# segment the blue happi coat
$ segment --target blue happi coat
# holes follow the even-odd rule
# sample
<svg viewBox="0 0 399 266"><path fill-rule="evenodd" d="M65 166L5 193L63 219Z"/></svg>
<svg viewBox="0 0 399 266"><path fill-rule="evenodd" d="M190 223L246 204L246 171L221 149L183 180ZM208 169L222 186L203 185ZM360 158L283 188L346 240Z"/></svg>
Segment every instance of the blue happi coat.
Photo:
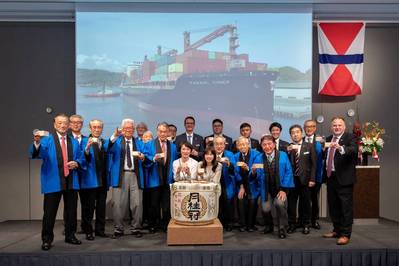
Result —
<svg viewBox="0 0 399 266"><path fill-rule="evenodd" d="M85 154L85 148L88 142L89 138L85 137L87 138L82 139L81 143L82 151L84 155L85 159L85 166L82 170L80 176L81 180L80 181L81 189L97 188L101 186L108 187L108 182L105 184L100 184L99 181L102 177L97 175L97 170L95 154L93 144L91 145L89 150L89 154ZM106 175L107 171L106 172L107 167L106 154L108 152L108 148L109 140L105 140L101 139L102 143L101 145L101 149L104 153L103 157L98 159L103 160L103 166L105 170L102 174Z"/></svg>
<svg viewBox="0 0 399 266"><path fill-rule="evenodd" d="M41 139L39 148L37 150L33 143L31 144L29 152L32 159L41 159L43 160L41 168L41 192L44 194L52 193L61 191L65 189L62 185L66 178L63 175L63 164L61 147L58 139L58 135L55 133ZM81 168L84 163L84 158L78 142L69 136L67 136L67 147L68 161L76 161ZM72 189L79 189L79 182L77 170L70 170L70 178L72 178Z"/></svg>
<svg viewBox="0 0 399 266"><path fill-rule="evenodd" d="M237 192L239 192L239 185L241 185L247 178L248 182L248 188L250 191L250 197L251 199L255 199L259 196L260 192L260 186L259 188L260 181L263 177L264 173L263 169L256 169L256 173L255 175L253 174L251 169L252 169L253 164L261 164L263 163L262 158L260 153L254 149L250 149L248 153L250 154L250 157L248 163L249 172L247 177L242 176L242 172L240 171L240 167L236 167L238 168L237 177L236 184L237 182ZM236 162L239 162L240 156L240 152L239 152L234 155Z"/></svg>
<svg viewBox="0 0 399 266"><path fill-rule="evenodd" d="M275 157L278 161L278 172L280 183L280 188L285 189L289 189L295 187L293 176L292 167L290 161L286 152L276 150L275 153ZM267 185L266 181L268 177L266 173L266 169L263 169L264 174L261 180L260 187L260 191L262 203L267 201ZM262 162L263 164L266 159L267 161L266 156L263 152L260 157L262 158Z"/></svg>
<svg viewBox="0 0 399 266"><path fill-rule="evenodd" d="M107 166L108 172L108 182L109 186L114 187L120 187L121 183L121 176L123 171L124 165L121 164L124 162L125 150L125 141L124 136L119 136L113 143L109 140L108 147L108 168ZM134 170L137 176L139 188L143 189L143 182L144 184L143 176L144 178L143 172L142 161L134 157ZM143 143L135 138L131 138L134 142L134 150L143 153Z"/></svg>
<svg viewBox="0 0 399 266"><path fill-rule="evenodd" d="M144 167L147 169L146 172L148 176L146 176L146 181L145 188L151 188L158 187L162 185L162 179L160 173L160 162L155 162L153 161L155 154L160 152L159 148L157 153L157 146L159 142L158 137L144 144L144 153L146 158ZM168 140L167 152L168 156L167 167L167 175L166 180L167 184L171 184L174 182L173 173L173 161L177 159L177 154L176 145Z"/></svg>

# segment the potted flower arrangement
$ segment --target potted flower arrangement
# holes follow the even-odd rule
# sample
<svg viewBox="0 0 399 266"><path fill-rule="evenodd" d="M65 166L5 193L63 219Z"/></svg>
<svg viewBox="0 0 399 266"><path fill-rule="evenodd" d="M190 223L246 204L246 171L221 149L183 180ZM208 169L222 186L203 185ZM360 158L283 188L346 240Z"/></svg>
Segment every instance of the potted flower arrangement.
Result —
<svg viewBox="0 0 399 266"><path fill-rule="evenodd" d="M362 152L367 154L372 155L372 157L378 161L379 161L379 154L382 150L384 145L383 135L385 134L385 129L380 127L378 122L373 121L371 122L367 122L363 124L362 136L361 139L360 144Z"/></svg>

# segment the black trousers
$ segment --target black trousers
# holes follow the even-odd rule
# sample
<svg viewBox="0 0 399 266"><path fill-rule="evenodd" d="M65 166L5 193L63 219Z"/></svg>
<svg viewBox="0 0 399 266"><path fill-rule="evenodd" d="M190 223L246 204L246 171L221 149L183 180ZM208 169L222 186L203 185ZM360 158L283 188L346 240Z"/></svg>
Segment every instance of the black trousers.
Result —
<svg viewBox="0 0 399 266"><path fill-rule="evenodd" d="M336 177L334 171L331 176L327 180L327 197L330 216L334 227L334 231L340 236L345 236L350 238L352 230L353 218L353 191L354 185L343 186L339 184Z"/></svg>
<svg viewBox="0 0 399 266"><path fill-rule="evenodd" d="M298 222L300 226L309 226L310 224L311 203L310 202L310 190L308 185L303 185L296 181L295 184L295 188L292 189L288 195L288 221L289 225L296 225ZM299 205L299 215L300 219L297 220L297 205ZM299 198L299 204L297 203Z"/></svg>
<svg viewBox="0 0 399 266"><path fill-rule="evenodd" d="M52 242L54 238L54 234L53 231L57 213L61 197L63 197L64 204L65 232L65 237L66 239L74 237L76 229L77 223L77 190L65 190L58 192L44 194L43 209L44 213L42 223L42 241Z"/></svg>
<svg viewBox="0 0 399 266"><path fill-rule="evenodd" d="M219 210L218 217L224 227L232 226L233 224L234 210L234 198L230 199L227 198L227 194L225 189L223 188L222 187L222 192L220 197L219 200Z"/></svg>
<svg viewBox="0 0 399 266"><path fill-rule="evenodd" d="M143 222L144 222L148 223L149 219L150 200L150 195L149 190L150 189L147 188L143 189Z"/></svg>
<svg viewBox="0 0 399 266"><path fill-rule="evenodd" d="M316 183L315 186L309 188L310 192L311 212L311 221L312 223L316 222L319 218L319 194L322 183ZM298 224L303 224L303 218L300 216L299 217ZM300 215L303 213L300 209L299 212ZM301 206L304 204L299 203L299 206Z"/></svg>
<svg viewBox="0 0 399 266"><path fill-rule="evenodd" d="M319 194L321 186L321 183L316 183L315 186L310 188L311 207L311 222L313 223L319 219Z"/></svg>
<svg viewBox="0 0 399 266"><path fill-rule="evenodd" d="M164 231L167 227L171 218L170 209L170 190L169 185L159 186L161 187L151 188L148 189L149 197L149 210L148 214L149 218L149 226L154 228L160 226ZM162 210L162 218L160 216Z"/></svg>
<svg viewBox="0 0 399 266"><path fill-rule="evenodd" d="M95 225L95 233L104 233L105 229L106 213L106 207L107 189L104 187L97 187L99 188L85 189L81 189L79 194L80 194L81 203L82 211L82 229L85 234L89 234L93 233L93 227L92 223L94 215L94 210L96 214Z"/></svg>
<svg viewBox="0 0 399 266"><path fill-rule="evenodd" d="M238 199L239 220L240 224L241 227L252 228L253 228L255 223L255 219L256 199L250 199L247 194L242 199Z"/></svg>

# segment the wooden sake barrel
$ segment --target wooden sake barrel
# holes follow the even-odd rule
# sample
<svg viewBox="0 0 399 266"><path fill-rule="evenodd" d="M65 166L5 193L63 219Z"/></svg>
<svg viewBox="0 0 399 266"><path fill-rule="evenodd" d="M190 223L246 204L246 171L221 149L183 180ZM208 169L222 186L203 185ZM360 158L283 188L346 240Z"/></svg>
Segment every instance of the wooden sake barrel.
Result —
<svg viewBox="0 0 399 266"><path fill-rule="evenodd" d="M202 181L179 181L181 182L176 182L170 185L171 189L171 216L177 224L188 225L203 225L212 223L217 218L219 209L219 198L221 191L220 184L213 183Z"/></svg>

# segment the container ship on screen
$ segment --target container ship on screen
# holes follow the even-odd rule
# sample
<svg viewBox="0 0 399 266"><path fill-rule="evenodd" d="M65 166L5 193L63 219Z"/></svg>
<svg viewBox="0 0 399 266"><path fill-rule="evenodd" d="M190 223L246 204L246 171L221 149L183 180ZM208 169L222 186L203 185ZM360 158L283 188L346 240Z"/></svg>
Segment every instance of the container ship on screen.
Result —
<svg viewBox="0 0 399 266"><path fill-rule="evenodd" d="M190 42L190 32L184 32L184 52L179 54L175 49L163 52L162 47L158 46L157 54L149 59L146 55L143 62L136 62L128 67L126 77L122 83L123 95L142 98L139 104L140 109L158 113L171 115L181 112L186 114L187 110L206 119L218 116L224 117L228 114L236 118L238 114L240 119L266 117L271 119L273 111L273 85L278 76L278 72L268 71L266 63L250 62L248 54L237 54L236 50L239 46L236 25L224 25L194 43ZM226 34L229 34L228 52L222 52L201 50L200 47ZM232 104L242 100L243 104L239 106ZM176 107L176 99L180 99Z"/></svg>

